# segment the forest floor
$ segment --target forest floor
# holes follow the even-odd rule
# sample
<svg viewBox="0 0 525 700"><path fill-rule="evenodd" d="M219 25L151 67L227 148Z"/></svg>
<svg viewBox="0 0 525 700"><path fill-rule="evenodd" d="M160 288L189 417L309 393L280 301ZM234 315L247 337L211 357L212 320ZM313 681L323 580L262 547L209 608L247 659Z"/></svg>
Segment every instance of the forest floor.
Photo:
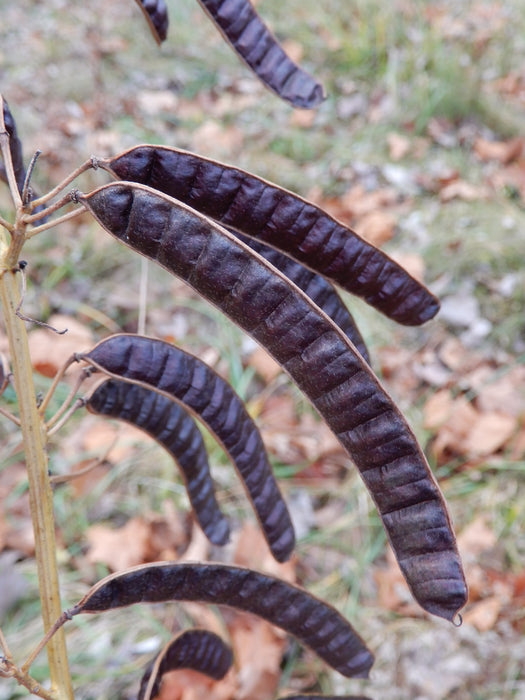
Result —
<svg viewBox="0 0 525 700"><path fill-rule="evenodd" d="M63 338L34 325L30 332L37 383L44 392L52 374L73 351L86 349L110 332L138 330L140 284L148 273L145 331L194 351L229 379L257 420L299 534L296 556L280 566L270 558L243 493L223 452L206 436L220 502L231 519L234 536L224 552L210 547L190 518L184 489L158 446L135 430L80 413L52 440L50 468L57 474L78 470L95 456L107 455L99 468L54 490L64 599L71 603L106 573L156 559L218 559L256 567L297 581L346 614L375 652L376 661L369 681L348 681L261 622L245 616L187 605L158 610L133 609L72 624L68 636L77 700L116 700L136 697L140 668L174 628L196 624L228 632L239 664L224 682L212 683L187 674L174 677L163 691L162 699L265 700L294 691L357 693L384 700L525 700L525 30L523 0L434 0L422 3L401 0L258 1L257 8L291 53L326 86L327 100L315 111L294 110L266 91L232 53L194 0L170 0L170 39L158 50L134 2L18 1L0 9L0 88L16 118L26 157L41 148L33 183L43 193L91 155L108 156L144 141L176 146L239 166L308 197L392 255L427 283L443 304L437 317L420 328L401 328L354 299L345 296L371 352L372 365L414 429L447 498L471 593L460 628L424 615L414 602L391 554L379 518L351 462L302 395L264 352L184 285L122 249L86 217L35 238L26 249L28 284L23 313L69 331ZM2 424L0 482L0 620L12 647L23 655L39 635L38 600L25 472L18 434ZM27 693L2 680L0 699L23 697ZM84 175L83 190L108 180L102 173ZM46 678L45 654L33 668L36 678ZM0 192L0 211L9 218L8 194ZM58 392L56 405L68 392L67 382Z"/></svg>

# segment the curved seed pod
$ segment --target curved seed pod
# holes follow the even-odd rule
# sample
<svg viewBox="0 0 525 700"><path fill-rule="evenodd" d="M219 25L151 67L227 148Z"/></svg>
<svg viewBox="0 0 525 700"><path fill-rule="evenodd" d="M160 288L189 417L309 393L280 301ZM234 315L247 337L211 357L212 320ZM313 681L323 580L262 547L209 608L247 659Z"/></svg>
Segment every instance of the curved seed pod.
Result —
<svg viewBox="0 0 525 700"><path fill-rule="evenodd" d="M375 376L343 333L296 285L221 227L182 204L147 187L130 183L115 183L103 186L88 195L77 194L78 198L106 230L119 240L185 280L200 294L219 308L264 347L286 370L324 418L354 461L377 506L402 571L416 599L426 611L451 620L466 601L467 588L451 524L443 497L415 437L406 421Z"/></svg>
<svg viewBox="0 0 525 700"><path fill-rule="evenodd" d="M167 8L164 0L136 0L144 15L149 25L152 34L159 46L167 37L169 21Z"/></svg>
<svg viewBox="0 0 525 700"><path fill-rule="evenodd" d="M80 613L97 613L142 602L190 601L225 605L252 613L281 628L309 647L333 668L348 677L366 677L373 662L373 656L350 624L331 606L298 587L276 578L245 568L216 564L184 564L163 563L136 567L102 579L65 616L69 618Z"/></svg>
<svg viewBox="0 0 525 700"><path fill-rule="evenodd" d="M289 558L295 543L293 526L285 503L273 474L260 433L245 408L243 403L228 383L208 366L193 355L160 340L129 334L118 334L103 340L88 353L79 356L112 375L130 381L138 382L181 402L200 417L223 445L233 462L250 498L272 553L279 562Z"/></svg>
<svg viewBox="0 0 525 700"><path fill-rule="evenodd" d="M9 136L9 145L17 186L20 193L22 193L25 179L26 171L23 161L22 145L17 133L16 124L7 102L1 95L0 100L3 111L3 117L5 128ZM0 177L6 181L5 169L2 165Z"/></svg>
<svg viewBox="0 0 525 700"><path fill-rule="evenodd" d="M287 255L231 229L232 233L244 243L257 252L293 282L309 296L311 300L335 322L355 346L367 363L370 364L370 359L367 347L351 314L333 286L319 274L313 272Z"/></svg>
<svg viewBox="0 0 525 700"><path fill-rule="evenodd" d="M307 73L296 65L285 52L253 7L250 0L199 0L200 4L221 32L226 40L249 67L266 86L284 100L299 108L313 108L324 100L323 88Z"/></svg>
<svg viewBox="0 0 525 700"><path fill-rule="evenodd" d="M382 251L366 241L313 204L288 191L239 169L177 149L142 144L100 164L119 179L142 183L177 199L225 226L231 227L283 252L331 280L349 292L361 297L369 304L397 322L409 325L418 325L432 318L439 310L439 302L431 292Z"/></svg>
<svg viewBox="0 0 525 700"><path fill-rule="evenodd" d="M171 671L179 669L190 669L204 674L215 680L221 680L232 666L233 660L232 651L219 636L208 630L194 629L182 632L168 643L150 665L143 676L137 700L153 700L159 693L163 675Z"/></svg>
<svg viewBox="0 0 525 700"><path fill-rule="evenodd" d="M213 483L209 468L206 450L202 436L192 417L177 403L163 395L138 385L116 380L108 380L97 386L85 404L90 412L122 420L142 429L166 449L181 468L190 502L201 527L212 543L223 546L229 539L229 526L216 501Z"/></svg>

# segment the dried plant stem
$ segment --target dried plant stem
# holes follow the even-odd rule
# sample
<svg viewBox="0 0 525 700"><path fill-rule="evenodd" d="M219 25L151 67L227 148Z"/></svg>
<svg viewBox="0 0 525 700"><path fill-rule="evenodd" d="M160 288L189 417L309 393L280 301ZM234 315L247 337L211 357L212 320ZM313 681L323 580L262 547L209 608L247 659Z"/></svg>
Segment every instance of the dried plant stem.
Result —
<svg viewBox="0 0 525 700"><path fill-rule="evenodd" d="M54 227L59 224L63 223L72 219L86 212L84 207L78 207L63 215L45 223L34 228L30 230L27 234L27 239L30 239L42 232L49 229Z"/></svg>
<svg viewBox="0 0 525 700"><path fill-rule="evenodd" d="M0 215L0 226L4 227L6 229L11 232L13 229L13 225L2 217Z"/></svg>
<svg viewBox="0 0 525 700"><path fill-rule="evenodd" d="M28 475L30 502L35 540L35 554L38 571L44 630L49 630L61 613L56 555L55 527L51 488L48 475L48 462L45 447L45 434L42 420L37 408L27 336L24 324L15 314L20 300L19 286L13 266L5 263L6 254L0 274L0 298L4 314L4 320L9 342L15 388L18 400ZM61 629L49 642L47 649L52 687L51 697L55 696L60 700L73 700L73 693L68 665L65 637Z"/></svg>
<svg viewBox="0 0 525 700"><path fill-rule="evenodd" d="M20 426L20 420L13 414L8 410L1 406L0 407L0 414L4 416L14 423L16 425Z"/></svg>
<svg viewBox="0 0 525 700"><path fill-rule="evenodd" d="M82 399L77 399L74 404L71 405L67 411L65 411L65 407L63 405L64 412L61 409L60 413L64 413L63 414L60 419L53 417L53 427L48 430L48 436L52 436L62 428L73 414L81 407L85 404Z"/></svg>
<svg viewBox="0 0 525 700"><path fill-rule="evenodd" d="M71 389L63 403L58 410L46 424L46 428L49 429L57 423L63 415L71 406L79 389L89 374L85 372L81 372L77 378L74 385ZM78 409L78 404L74 406L74 410ZM40 406L39 412L42 416L42 409Z"/></svg>
<svg viewBox="0 0 525 700"><path fill-rule="evenodd" d="M41 687L39 683L25 672L17 668L13 663L8 660L4 662L5 669L1 673L6 677L13 678L21 685L28 689L31 694L42 698L45 700L57 700L57 696L53 692L48 691Z"/></svg>
<svg viewBox="0 0 525 700"><path fill-rule="evenodd" d="M56 374L51 385L48 390L45 396L38 409L41 416L43 417L51 399L57 387L64 377L68 369L73 363L77 362L75 355L72 355L62 366Z"/></svg>
<svg viewBox="0 0 525 700"><path fill-rule="evenodd" d="M93 156L83 163L54 188L45 194L36 199L32 200L31 205L32 211L39 206L44 204L53 198L78 177L89 169L98 169L97 159Z"/></svg>
<svg viewBox="0 0 525 700"><path fill-rule="evenodd" d="M3 653L4 658L8 661L12 659L12 656L8 645L4 635L0 627L0 647Z"/></svg>

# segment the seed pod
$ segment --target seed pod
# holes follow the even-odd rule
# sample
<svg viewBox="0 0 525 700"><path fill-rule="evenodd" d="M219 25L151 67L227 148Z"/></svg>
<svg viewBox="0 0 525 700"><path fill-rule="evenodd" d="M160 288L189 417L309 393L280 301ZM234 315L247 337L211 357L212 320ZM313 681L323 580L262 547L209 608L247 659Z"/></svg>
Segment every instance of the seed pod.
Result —
<svg viewBox="0 0 525 700"><path fill-rule="evenodd" d="M147 21L153 36L159 45L167 38L169 21L167 8L164 0L136 0L144 15Z"/></svg>
<svg viewBox="0 0 525 700"><path fill-rule="evenodd" d="M320 275L313 272L287 255L231 229L231 232L243 242L258 253L279 270L309 296L311 300L335 322L359 351L365 361L370 365L370 359L367 347L351 314L334 287Z"/></svg>
<svg viewBox="0 0 525 700"><path fill-rule="evenodd" d="M159 694L162 677L168 672L179 669L190 669L202 673L215 680L221 680L232 666L233 657L231 650L219 636L210 631L198 629L191 629L179 634L166 645L150 665L143 676L137 700L153 700Z"/></svg>
<svg viewBox="0 0 525 700"><path fill-rule="evenodd" d="M200 294L214 304L259 342L286 370L324 418L354 461L377 506L402 571L416 599L425 610L451 620L466 601L467 590L455 539L444 499L411 429L378 380L340 329L296 286L263 259L221 227L184 205L147 187L130 183L114 183L99 188L90 194L76 196L107 231L130 247L158 263L187 282Z"/></svg>
<svg viewBox="0 0 525 700"><path fill-rule="evenodd" d="M213 544L223 545L229 540L229 526L216 501L213 483L209 468L206 449L200 431L192 418L182 406L163 395L138 385L116 380L107 380L96 388L86 402L86 406L90 412L122 420L142 429L166 449L180 467L183 475L190 502L202 529Z"/></svg>
<svg viewBox="0 0 525 700"><path fill-rule="evenodd" d="M193 355L160 340L129 334L118 334L103 340L88 353L78 356L113 376L137 383L163 393L187 407L203 421L220 441L231 458L246 489L272 552L278 562L289 558L295 543L293 527L287 508L271 469L262 439L256 425L245 409L244 404L229 384L208 366Z"/></svg>
<svg viewBox="0 0 525 700"><path fill-rule="evenodd" d="M276 94L296 107L303 108L314 108L324 100L323 88L308 74L294 63L286 53L257 13L249 0L198 0L202 7L228 42L240 57L266 86Z"/></svg>
<svg viewBox="0 0 525 700"><path fill-rule="evenodd" d="M161 563L136 567L102 579L64 616L68 618L83 613L97 613L142 602L191 601L228 606L252 613L285 630L311 649L333 668L348 677L366 677L373 662L373 656L350 624L331 606L298 587L276 578L245 568L216 564L185 564Z"/></svg>
<svg viewBox="0 0 525 700"><path fill-rule="evenodd" d="M178 200L225 226L233 228L283 252L360 298L395 321L408 325L418 325L432 318L439 310L439 302L431 292L382 251L366 241L313 204L286 190L242 170L177 149L143 144L99 164L120 179L145 184Z"/></svg>
<svg viewBox="0 0 525 700"><path fill-rule="evenodd" d="M26 171L23 161L22 145L18 135L14 118L9 108L7 101L0 94L0 105L3 111L3 117L5 129L9 136L9 147L16 181L18 189L21 195L23 188L25 179ZM7 177L5 173L5 168L1 164L0 178L7 182Z"/></svg>

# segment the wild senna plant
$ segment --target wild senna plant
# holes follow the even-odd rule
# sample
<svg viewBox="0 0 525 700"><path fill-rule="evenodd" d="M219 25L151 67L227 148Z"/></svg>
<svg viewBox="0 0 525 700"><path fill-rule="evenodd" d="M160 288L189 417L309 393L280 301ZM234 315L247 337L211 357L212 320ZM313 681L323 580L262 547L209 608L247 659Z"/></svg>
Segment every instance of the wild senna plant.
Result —
<svg viewBox="0 0 525 700"><path fill-rule="evenodd" d="M23 248L35 235L87 213L113 238L183 280L266 349L304 393L347 451L376 505L399 565L417 603L428 612L454 622L468 595L447 506L412 430L370 367L367 348L336 288L352 293L400 324L417 325L432 319L440 306L436 298L396 262L312 203L276 185L233 166L168 146L140 145L110 158L90 157L48 193L38 196L30 188L35 158L26 169L14 118L5 100L0 98L1 176L9 186L14 212L13 221L0 217L0 297L10 349L10 365L2 364L1 389L12 383L17 394L18 416L1 411L21 428L26 458L45 636L23 664L17 664L0 630L0 672L46 700L70 700L74 697L63 628L72 617L142 603L189 600L230 606L262 617L292 634L343 676L367 677L374 657L351 624L332 607L299 587L250 569L209 563L153 563L108 576L93 586L77 604L62 612L58 583L51 483L48 471L47 442L74 411L86 409L104 419L119 419L139 427L166 449L180 469L197 521L210 541L220 546L229 540L229 524L216 499L205 447L195 420L202 421L227 452L245 488L272 553L279 562L289 558L296 543L290 516L271 468L259 430L232 387L195 356L161 340L133 334L117 334L104 339L88 351L81 347L58 373L48 394L39 403L35 394L19 286L24 274ZM288 58L248 1L200 2L232 46L269 88L294 105L312 107L322 99L322 88ZM151 700L159 694L163 675L174 668L192 668L220 680L232 664L232 653L224 641L206 630L185 630L162 649L144 673L138 698ZM45 419L52 395L69 367L78 363L84 368L79 381L54 417ZM167 11L162 2L139 2L158 41L167 35ZM45 645L48 654L51 688L42 688L30 675L31 665ZM88 192L71 189L73 181L90 169L111 180ZM83 379L94 374L102 377L96 387L80 397Z"/></svg>

